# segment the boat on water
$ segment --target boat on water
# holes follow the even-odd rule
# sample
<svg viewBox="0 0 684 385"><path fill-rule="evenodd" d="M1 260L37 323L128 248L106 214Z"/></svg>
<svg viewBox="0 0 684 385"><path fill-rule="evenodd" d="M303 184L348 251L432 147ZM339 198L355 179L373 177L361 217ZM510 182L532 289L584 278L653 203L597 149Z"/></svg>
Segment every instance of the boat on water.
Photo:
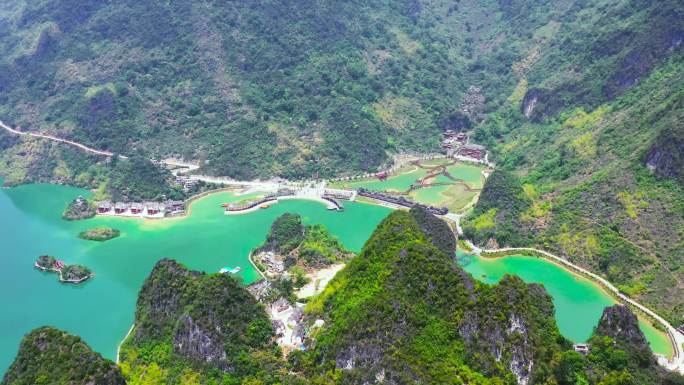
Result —
<svg viewBox="0 0 684 385"><path fill-rule="evenodd" d="M270 207L268 204L261 204L259 207L262 209L266 209Z"/></svg>
<svg viewBox="0 0 684 385"><path fill-rule="evenodd" d="M239 266L234 268L228 267L221 268L219 271L219 273L224 274L228 273L231 274L235 274L242 270L241 269Z"/></svg>
<svg viewBox="0 0 684 385"><path fill-rule="evenodd" d="M223 203L222 202L221 207L225 207L224 208L229 206L229 203Z"/></svg>

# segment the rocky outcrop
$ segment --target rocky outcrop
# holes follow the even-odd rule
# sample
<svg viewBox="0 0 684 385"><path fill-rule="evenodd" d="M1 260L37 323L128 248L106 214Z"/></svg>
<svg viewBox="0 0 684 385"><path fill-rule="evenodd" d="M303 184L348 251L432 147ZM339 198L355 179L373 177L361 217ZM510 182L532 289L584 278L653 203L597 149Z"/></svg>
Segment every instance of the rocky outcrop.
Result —
<svg viewBox="0 0 684 385"><path fill-rule="evenodd" d="M213 366L217 367L224 371L228 371L233 369L228 363L227 356L223 345L221 336L216 329L211 330L211 325L203 325L195 321L191 316L185 315L179 320L180 325L175 332L173 339L173 351L176 353L186 357L193 357Z"/></svg>
<svg viewBox="0 0 684 385"><path fill-rule="evenodd" d="M538 89L529 89L526 93L523 99L521 107L521 111L523 115L527 118L531 118L540 99L542 95L542 91Z"/></svg>
<svg viewBox="0 0 684 385"><path fill-rule="evenodd" d="M472 365L488 375L505 377L507 369L514 375L518 384L524 385L534 383L535 372L543 372L543 368L550 359L554 350L559 350L566 344L555 329L554 312L551 298L541 286L535 284L527 285L517 277L507 275L491 292L480 295L473 308L467 311L458 329L465 342L467 354ZM539 341L542 335L552 337L542 346Z"/></svg>
<svg viewBox="0 0 684 385"><path fill-rule="evenodd" d="M670 178L678 178L684 181L684 128L679 130L668 130L660 134L644 158L644 162L646 166L660 176Z"/></svg>
<svg viewBox="0 0 684 385"><path fill-rule="evenodd" d="M255 368L254 363L245 362L244 357L255 350L272 350L274 333L269 319L263 308L239 281L228 274L208 274L191 271L172 260L165 259L158 262L144 284L138 298L134 331L129 339L122 345L121 359L135 370L157 362L155 356L141 355L138 351L153 348L170 352L171 358L181 366L206 368L203 374L210 378L215 374L220 378L222 372L241 377Z"/></svg>
<svg viewBox="0 0 684 385"><path fill-rule="evenodd" d="M648 343L644 335L639 328L638 319L626 306L620 304L605 308L596 330L596 335L608 336L623 344L627 344L638 347L647 347Z"/></svg>
<svg viewBox="0 0 684 385"><path fill-rule="evenodd" d="M638 318L627 306L617 304L613 306L605 308L594 334L596 336L609 337L615 341L616 346L628 352L641 361L643 365L655 366L656 362L649 345L643 333L639 327Z"/></svg>
<svg viewBox="0 0 684 385"><path fill-rule="evenodd" d="M415 206L410 209L411 214L417 222L424 234L432 243L436 247L448 256L454 256L456 249L456 238L452 229L448 226L446 222L429 213L425 208L419 206Z"/></svg>
<svg viewBox="0 0 684 385"><path fill-rule="evenodd" d="M42 327L32 331L23 338L16 358L3 378L2 385L55 384L84 385L125 385L126 383L120 370L113 362L102 357L99 353L93 352L89 346L79 338L57 329L49 327Z"/></svg>

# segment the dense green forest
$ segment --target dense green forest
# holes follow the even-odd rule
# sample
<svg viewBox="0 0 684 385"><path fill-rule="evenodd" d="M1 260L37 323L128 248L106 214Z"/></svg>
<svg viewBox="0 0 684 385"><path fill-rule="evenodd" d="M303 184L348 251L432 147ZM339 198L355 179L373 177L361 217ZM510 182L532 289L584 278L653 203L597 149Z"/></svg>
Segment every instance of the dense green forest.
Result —
<svg viewBox="0 0 684 385"><path fill-rule="evenodd" d="M684 131L684 91L682 55L673 53L669 59L621 95L598 106L567 103L565 109L555 115L527 120L518 109L503 109L495 114L517 116L518 121L504 132L496 131L501 137L490 141L502 160L499 166L502 170L495 172L486 184L478 204L465 223L466 234L484 246L537 246L564 256L605 276L627 294L643 300L677 325L683 323L684 300L678 294L684 287L684 199L684 186L681 167Z"/></svg>
<svg viewBox="0 0 684 385"><path fill-rule="evenodd" d="M471 130L475 142L486 145L498 169L486 183L479 202L464 223L465 234L481 246L538 246L597 272L677 325L684 323L684 102L684 5L681 1L609 0L534 0L258 1L8 0L0 2L0 119L10 125L53 134L130 157L108 160L39 139L18 137L0 129L0 175L8 185L43 180L97 189L95 197L136 200L181 197L186 193L172 185L172 175L148 160L174 156L199 162L202 173L246 179L279 176L292 179L339 176L380 169L398 152L437 152L443 130ZM500 304L515 309L535 298L530 325L546 325L544 295L512 278L493 290L472 282L477 299L444 285L469 286L469 278L433 278L432 273L459 272L444 256L454 243L431 219L414 212L415 217L395 216L397 235L382 227L345 271L358 270L358 279L344 272L326 295L310 304L331 325L321 332L318 346L289 363L323 382L351 382L377 374L400 382L412 379L483 382L488 375L506 383L513 375L487 353L459 338L452 327L459 317L447 317L441 306L498 306L495 290L521 297L520 304ZM590 373L607 373L604 383L648 383L622 358L593 370L584 368L613 354L615 347L597 340L598 349L613 352L584 357L536 348L543 339L553 351L566 348L549 325L530 330L532 356L554 358L533 369L532 378L567 383L601 383ZM351 359L354 336L349 324L372 331L382 326L366 316L384 311L402 320L401 330L390 329L401 345L389 345L383 337L368 343L388 361L365 361L359 370L339 371ZM131 360L133 370L151 365L153 354L171 360L165 350ZM396 309L372 299L380 285ZM424 350L420 337L447 351ZM398 287L399 283L434 289L434 293ZM260 365L234 378L258 376ZM293 233L285 232L278 244L287 247ZM416 305L409 304L404 295L417 295ZM175 369L166 374L177 380L183 374ZM372 277L360 266L386 275ZM260 351L265 345L230 352ZM191 367L182 359L177 368Z"/></svg>
<svg viewBox="0 0 684 385"><path fill-rule="evenodd" d="M191 271L171 260L161 260L155 267L140 291L136 309L135 328L121 348L121 368L129 384L220 384L261 383L274 383L283 373L279 350L272 340L273 332L270 321L263 308L247 291L238 280L227 274L208 275Z"/></svg>
<svg viewBox="0 0 684 385"><path fill-rule="evenodd" d="M290 0L264 3L245 1L151 2L87 0L75 8L72 0L12 1L0 5L0 118L23 128L57 133L99 148L129 155L139 150L151 156L175 155L203 162L204 171L241 178L277 175L296 178L376 169L388 160L388 153L400 151L435 151L443 129L469 129L484 124L479 139L491 143L522 119L513 113L490 114L508 105L519 111L521 102L535 100L531 113L535 120L554 115L570 103L590 110L623 93L681 47L681 6L673 0L660 5L637 1L500 1L440 0L426 4L414 0L353 2L345 1L302 2ZM14 161L13 172L37 175L31 158L39 145L2 135L2 145L18 149L2 156L4 162Z"/></svg>

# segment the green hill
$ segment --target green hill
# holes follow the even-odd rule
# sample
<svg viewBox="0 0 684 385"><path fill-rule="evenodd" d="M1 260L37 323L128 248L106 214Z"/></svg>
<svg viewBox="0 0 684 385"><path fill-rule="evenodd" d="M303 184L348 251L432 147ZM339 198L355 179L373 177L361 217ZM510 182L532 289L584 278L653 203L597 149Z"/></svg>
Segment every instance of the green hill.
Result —
<svg viewBox="0 0 684 385"><path fill-rule="evenodd" d="M273 329L265 311L247 291L238 280L227 274L215 274L211 275L190 271L172 260L161 260L155 267L141 289L136 308L135 327L130 336L121 347L121 368L129 384L182 384L193 383L236 384L250 379L273 383L284 374L278 348L272 343Z"/></svg>
<svg viewBox="0 0 684 385"><path fill-rule="evenodd" d="M204 172L243 178L272 175L294 177L374 170L387 160L387 152L406 150L436 151L442 129L469 129L486 120L481 139L489 141L510 127L512 116L491 115L503 106L527 109L535 120L554 115L570 103L591 110L623 93L681 49L681 6L675 1L655 4L638 1L552 2L539 0L497 1L441 0L423 4L414 0L354 2L335 1L230 2L114 2L86 1L75 10L71 0L22 1L11 0L0 6L0 117L6 122L53 133L125 155L140 151L151 156L175 155L203 161ZM68 161L72 152L1 134L2 147L14 149L3 154L7 174L19 179L51 175L72 180L85 171ZM31 155L50 152L55 161L41 166Z"/></svg>
<svg viewBox="0 0 684 385"><path fill-rule="evenodd" d="M562 111L536 122L521 117L519 111L499 111L517 117L494 144L502 160L500 167L510 170L509 185L518 185L516 194L499 188L497 173L487 182L479 203L465 226L469 235L482 244L493 239L501 246L537 246L559 254L604 276L628 294L644 301L678 325L683 322L684 303L678 293L682 287L684 272L681 268L684 252L684 190L681 165L682 153L684 82L681 54L673 54L666 62L619 97L589 109L580 103L566 104ZM511 206L512 196L520 205ZM494 215L492 223L485 214Z"/></svg>
<svg viewBox="0 0 684 385"><path fill-rule="evenodd" d="M88 384L109 385L125 385L126 383L119 368L111 361L103 358L99 353L95 353L78 337L50 327L42 327L33 330L23 338L16 358L5 374L1 385L31 385L44 384L54 385L63 384L84 385Z"/></svg>

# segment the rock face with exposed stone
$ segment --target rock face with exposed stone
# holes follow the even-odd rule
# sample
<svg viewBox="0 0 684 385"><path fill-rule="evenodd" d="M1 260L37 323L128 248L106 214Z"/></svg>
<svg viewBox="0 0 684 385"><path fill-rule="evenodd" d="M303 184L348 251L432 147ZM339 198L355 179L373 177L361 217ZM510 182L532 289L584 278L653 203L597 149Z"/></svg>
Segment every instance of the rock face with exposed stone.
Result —
<svg viewBox="0 0 684 385"><path fill-rule="evenodd" d="M684 128L678 131L674 130L668 130L660 134L645 156L644 161L645 165L661 177L676 178L684 182Z"/></svg>
<svg viewBox="0 0 684 385"><path fill-rule="evenodd" d="M272 349L274 336L271 322L263 308L238 279L228 274L207 274L189 270L172 260L165 259L158 262L142 287L138 298L135 321L135 328L130 337L122 346L121 357L122 361L134 368L152 364L154 357L142 356L139 352L152 346L169 352L173 360L183 363L182 365L205 367L208 373L229 373L235 375L249 371L242 357L250 351Z"/></svg>
<svg viewBox="0 0 684 385"><path fill-rule="evenodd" d="M637 316L626 306L620 304L605 308L595 332L595 336L606 336L612 338L618 347L629 352L640 360L650 364L655 367L656 361L651 351L649 344L640 328Z"/></svg>
<svg viewBox="0 0 684 385"><path fill-rule="evenodd" d="M309 321L323 319L325 327L306 342L316 358L326 362L334 362L347 383L374 383L381 377L384 384L441 383L435 373L429 374L422 368L412 366L412 362L429 362L437 367L454 365L447 357L412 351L411 346L429 341L429 351L449 351L449 346L461 346L461 360L473 371L522 385L540 383L554 352L560 350L564 342L555 326L553 304L542 286L526 284L517 277L507 276L496 286L486 286L476 281L459 267L453 257L453 234L425 216L431 214L398 212L392 214L383 221L359 254L329 284L334 290L321 305L323 312L310 314Z"/></svg>

